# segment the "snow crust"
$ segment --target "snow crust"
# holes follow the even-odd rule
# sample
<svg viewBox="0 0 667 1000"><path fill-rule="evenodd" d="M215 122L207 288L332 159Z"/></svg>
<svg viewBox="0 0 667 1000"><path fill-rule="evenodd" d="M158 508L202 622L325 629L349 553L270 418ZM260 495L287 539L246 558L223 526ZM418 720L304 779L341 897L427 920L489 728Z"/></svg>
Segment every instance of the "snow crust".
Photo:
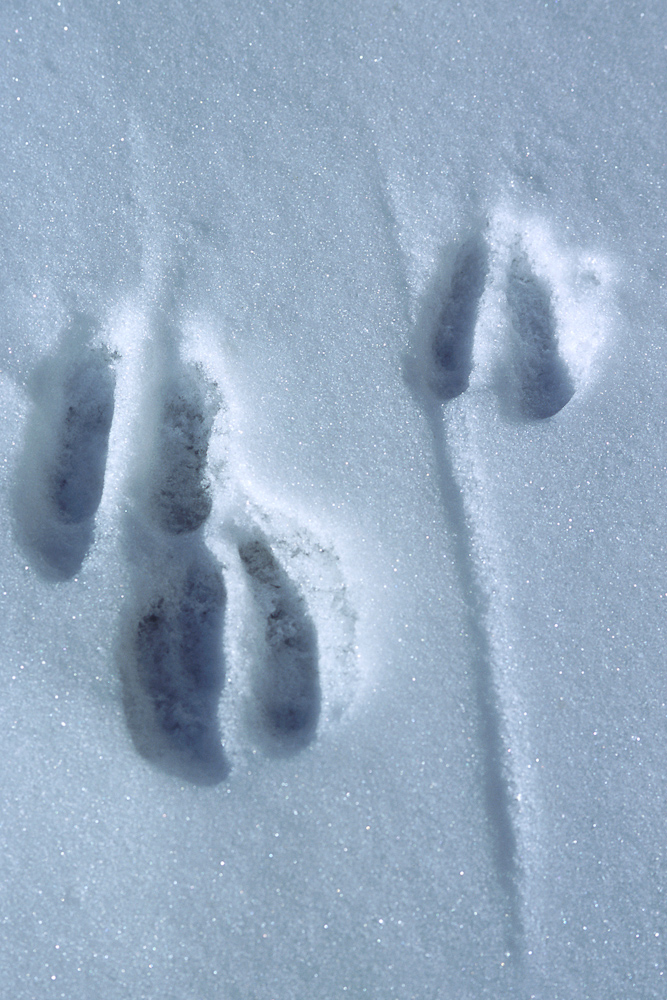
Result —
<svg viewBox="0 0 667 1000"><path fill-rule="evenodd" d="M665 515L665 35L667 16L659 0L435 3L328 3L31 0L3 6L3 244L0 303L2 632L2 983L15 1000L150 1000L356 998L399 1000L663 998L667 992L664 943L665 693L664 687Z"/></svg>

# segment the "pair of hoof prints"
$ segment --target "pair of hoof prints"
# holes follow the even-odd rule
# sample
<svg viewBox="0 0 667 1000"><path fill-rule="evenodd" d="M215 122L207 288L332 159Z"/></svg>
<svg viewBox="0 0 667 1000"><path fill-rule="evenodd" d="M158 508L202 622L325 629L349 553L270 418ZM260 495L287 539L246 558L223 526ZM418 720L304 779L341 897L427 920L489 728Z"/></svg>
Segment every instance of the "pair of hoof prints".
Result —
<svg viewBox="0 0 667 1000"><path fill-rule="evenodd" d="M224 402L216 385L198 364L181 359L179 331L167 315L152 317L153 356L149 358L150 402L140 415L137 454L126 476L121 537L131 574L132 610L123 616L116 643L126 719L136 750L158 768L196 784L215 784L227 778L230 766L221 735L219 704L227 678L225 643L228 591L221 562L212 552L205 537L215 498L208 472L209 442ZM87 316L76 314L62 335L59 348L35 373L31 388L35 403L29 418L15 498L15 520L20 543L41 576L52 581L70 580L80 568L93 540L95 516L102 497L115 404L118 357L99 344L97 325ZM320 583L346 622L332 639L332 627L323 620L324 644L338 644L337 655L353 659L353 621L333 555L300 528L293 558L280 539L269 542L270 519L258 509L248 516L248 501L225 523L226 550L235 549L235 569L242 574L254 636L243 711L256 743L270 756L288 755L306 747L316 735L323 702L318 631L303 593L303 550ZM327 617L326 597L311 594L308 601ZM329 718L341 711L335 692L328 705Z"/></svg>
<svg viewBox="0 0 667 1000"><path fill-rule="evenodd" d="M476 224L445 252L435 282L425 295L417 325L421 343L407 373L414 387L439 403L448 403L469 389L473 373L477 331L484 302L495 297L505 303L497 311L496 327L504 327L504 340L490 381L504 416L514 422L542 421L558 414L573 397L578 383L585 377L601 334L599 316L593 315L602 298L605 266L589 256L568 257L553 247L543 248L550 241L540 229L530 239L506 224ZM568 288L567 302L559 299L554 287L554 274ZM567 327L577 326L576 337L567 336Z"/></svg>
<svg viewBox="0 0 667 1000"><path fill-rule="evenodd" d="M127 719L135 744L143 756L160 763L163 769L200 784L216 783L228 776L229 764L222 746L218 708L226 673L223 657L227 591L221 565L205 543L204 532L213 504L206 463L210 435L221 402L216 387L208 382L200 368L183 366L177 376L161 378L156 410L145 435L146 449L125 523L126 550L134 554L135 589L142 612L120 640L120 657ZM270 755L290 754L304 748L315 736L322 702L317 632L302 592L279 561L259 524L233 523L225 526L244 572L260 637L253 657L251 725L256 739Z"/></svg>

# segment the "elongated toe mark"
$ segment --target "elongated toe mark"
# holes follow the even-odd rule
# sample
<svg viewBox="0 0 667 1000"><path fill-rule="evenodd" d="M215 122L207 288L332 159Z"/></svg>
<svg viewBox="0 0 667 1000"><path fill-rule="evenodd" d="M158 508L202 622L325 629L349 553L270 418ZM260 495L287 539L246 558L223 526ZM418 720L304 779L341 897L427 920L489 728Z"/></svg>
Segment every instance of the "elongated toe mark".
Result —
<svg viewBox="0 0 667 1000"><path fill-rule="evenodd" d="M558 413L570 400L574 393L574 383L565 362L559 353L557 327L550 288L545 281L534 273L525 252L519 250L512 259L507 277L506 294L512 326L510 353L517 391L519 411L523 417L535 420L546 419Z"/></svg>
<svg viewBox="0 0 667 1000"><path fill-rule="evenodd" d="M451 400L462 393L468 388L472 367L474 333L479 307L479 301L483 292L488 266L488 252L486 243L480 234L475 233L464 242L455 257L448 294L437 313L432 336L432 372L430 378L430 388L434 395L443 402Z"/></svg>
<svg viewBox="0 0 667 1000"><path fill-rule="evenodd" d="M295 585L278 563L266 542L255 536L239 545L239 554L249 578L253 595L265 621L262 660L253 679L253 691L256 702L258 727L275 752L286 753L297 751L309 743L314 736L319 718L321 698L316 630L302 598Z"/></svg>
<svg viewBox="0 0 667 1000"><path fill-rule="evenodd" d="M164 389L161 418L155 443L155 469L150 502L156 519L162 529L172 534L181 534L197 530L209 516L212 504L210 486L205 474L208 446L213 423L218 407L201 373L195 368L184 367L178 378L171 381Z"/></svg>
<svg viewBox="0 0 667 1000"><path fill-rule="evenodd" d="M66 413L63 421L59 453L52 476L53 486L52 495L54 506L63 522L77 524L94 517L102 497L109 436L114 410L114 377L107 358L102 351L97 351L73 366L65 384Z"/></svg>
<svg viewBox="0 0 667 1000"><path fill-rule="evenodd" d="M223 636L226 594L221 568L204 543L202 528L211 511L210 486L206 476L208 442L219 404L200 367L183 362L178 351L178 331L167 314L160 314L155 324L156 342L163 347L156 360L157 373L148 402L144 451L137 466L132 505L125 518L126 546L134 569L136 602L121 633L119 655L127 724L138 752L161 770L200 785L218 784L230 773L218 722L218 704L225 679Z"/></svg>
<svg viewBox="0 0 667 1000"><path fill-rule="evenodd" d="M132 737L139 752L163 770L201 785L214 784L224 780L229 771L220 736L217 711L219 697L224 683L224 660L222 640L226 595L222 574L214 558L202 545L193 553L191 545L185 553L187 564L183 569L180 559L174 560L172 581L166 581L159 595L152 598L140 610L122 669L126 716Z"/></svg>
<svg viewBox="0 0 667 1000"><path fill-rule="evenodd" d="M28 422L22 463L20 467L15 500L17 534L38 572L49 580L67 580L80 569L93 538L94 520L103 492L109 435L114 411L115 377L110 356L104 348L90 346L89 342L96 332L96 325L90 317L77 313L63 335L57 354L42 363L33 380L34 408Z"/></svg>

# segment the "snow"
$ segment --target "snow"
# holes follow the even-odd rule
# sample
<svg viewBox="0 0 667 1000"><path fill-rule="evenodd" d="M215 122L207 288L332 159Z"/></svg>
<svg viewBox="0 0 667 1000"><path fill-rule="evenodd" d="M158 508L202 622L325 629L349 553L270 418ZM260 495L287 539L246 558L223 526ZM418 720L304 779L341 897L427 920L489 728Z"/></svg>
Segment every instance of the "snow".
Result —
<svg viewBox="0 0 667 1000"><path fill-rule="evenodd" d="M394 1000L663 998L665 850L664 501L665 131L667 17L659 0L591 0L329 3L32 0L3 7L3 245L0 300L2 635L2 979L14 999L293 1000L350 996Z"/></svg>

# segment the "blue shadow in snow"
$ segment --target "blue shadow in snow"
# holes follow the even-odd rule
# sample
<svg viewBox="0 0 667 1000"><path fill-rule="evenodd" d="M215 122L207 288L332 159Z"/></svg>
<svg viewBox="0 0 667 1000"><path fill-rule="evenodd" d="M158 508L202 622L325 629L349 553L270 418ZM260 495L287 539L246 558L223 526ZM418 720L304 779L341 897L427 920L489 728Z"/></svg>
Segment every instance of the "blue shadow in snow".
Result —
<svg viewBox="0 0 667 1000"><path fill-rule="evenodd" d="M270 753L285 755L296 752L305 747L314 737L321 709L321 693L319 677L319 659L316 629L297 588L277 561L268 544L259 534L255 533L239 542L239 555L249 579L254 599L265 623L262 661L255 672L252 682L255 705L253 713L257 735Z"/></svg>
<svg viewBox="0 0 667 1000"><path fill-rule="evenodd" d="M57 352L41 364L33 376L30 388L34 403L28 422L15 494L15 518L18 538L36 570L47 580L64 580L71 578L80 568L93 540L95 517L103 492L109 437L114 409L115 377L110 356L104 348L90 346L98 327L90 317L78 312L64 332Z"/></svg>
<svg viewBox="0 0 667 1000"><path fill-rule="evenodd" d="M512 323L512 336L510 342L510 368L515 376L500 384L500 399L507 416L517 414L522 420L543 420L556 415L574 396L575 386L566 364L559 352L556 320L553 308L551 292L546 282L534 273L524 252L518 252L511 262L507 276L506 295Z"/></svg>

